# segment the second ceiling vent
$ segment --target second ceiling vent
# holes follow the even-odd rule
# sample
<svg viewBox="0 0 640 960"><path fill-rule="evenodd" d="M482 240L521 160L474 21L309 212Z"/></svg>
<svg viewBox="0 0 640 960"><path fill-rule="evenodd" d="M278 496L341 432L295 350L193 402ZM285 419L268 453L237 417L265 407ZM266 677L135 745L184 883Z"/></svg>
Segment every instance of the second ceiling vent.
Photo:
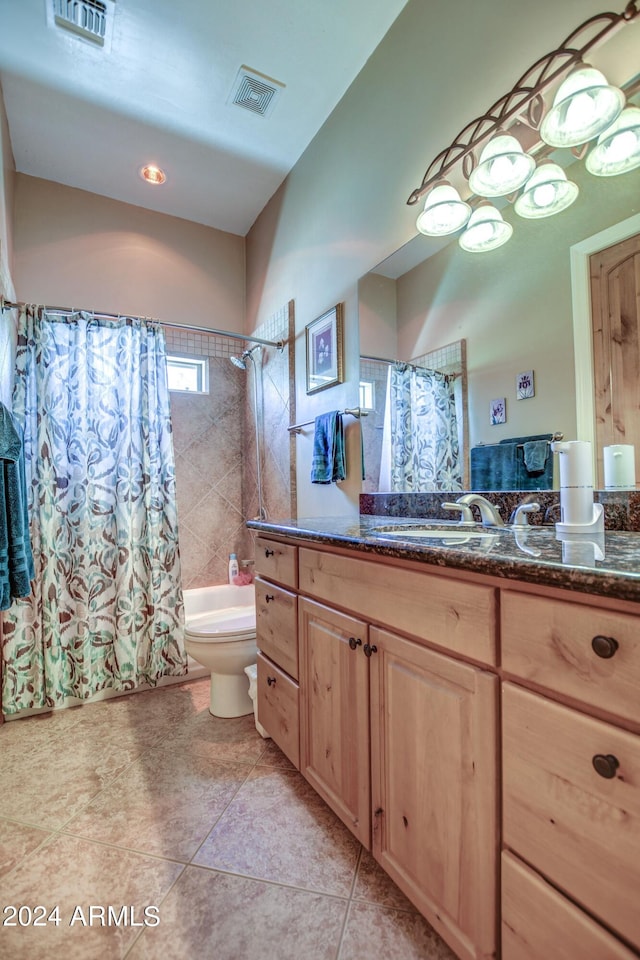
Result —
<svg viewBox="0 0 640 960"><path fill-rule="evenodd" d="M285 84L243 65L239 71L232 89L228 102L246 109L260 116L266 117L270 114L274 107L279 95Z"/></svg>

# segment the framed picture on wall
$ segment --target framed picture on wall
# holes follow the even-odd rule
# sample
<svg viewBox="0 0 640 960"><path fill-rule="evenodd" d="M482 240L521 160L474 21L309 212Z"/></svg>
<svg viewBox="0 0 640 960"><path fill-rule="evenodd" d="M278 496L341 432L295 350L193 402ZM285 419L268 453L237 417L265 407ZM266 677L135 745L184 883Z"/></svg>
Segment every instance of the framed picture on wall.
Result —
<svg viewBox="0 0 640 960"><path fill-rule="evenodd" d="M506 422L506 398L498 398L490 401L490 421L492 425L498 425Z"/></svg>
<svg viewBox="0 0 640 960"><path fill-rule="evenodd" d="M307 395L343 382L343 305L341 302L306 326Z"/></svg>

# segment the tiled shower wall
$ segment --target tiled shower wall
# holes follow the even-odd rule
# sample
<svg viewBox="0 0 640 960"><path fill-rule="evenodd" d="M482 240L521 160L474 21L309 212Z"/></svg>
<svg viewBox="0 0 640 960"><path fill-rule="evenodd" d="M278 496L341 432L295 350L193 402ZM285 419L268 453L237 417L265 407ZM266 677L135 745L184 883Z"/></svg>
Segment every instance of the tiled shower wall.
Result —
<svg viewBox="0 0 640 960"><path fill-rule="evenodd" d="M246 518L257 517L259 512L257 477L256 438L254 411L254 377L257 369L258 373L258 406L258 434L260 443L263 504L268 520L296 517L295 460L295 438L286 428L295 421L295 389L294 351L289 349L289 344L294 344L295 330L294 305L291 301L253 333L262 339L285 343L282 350L269 346L264 346L254 354L256 366L250 364L247 373L247 387L244 424L245 452L243 459L243 507ZM254 536L246 529L243 544L243 556L254 558Z"/></svg>
<svg viewBox="0 0 640 960"><path fill-rule="evenodd" d="M258 515L253 366L249 361L247 372L236 368L228 358L242 353L246 345L240 340L166 327L167 351L209 357L209 395L171 392L171 409L176 470L176 485L183 588L191 588L227 582L229 552L236 552L240 560L254 558L253 539L245 526L245 520ZM269 517L284 517L293 515L289 437L287 429L290 413L290 375L287 345L282 352L266 346L254 354L260 375L258 381L258 404L262 474L263 500ZM275 341L288 339L292 304L285 307L254 335Z"/></svg>

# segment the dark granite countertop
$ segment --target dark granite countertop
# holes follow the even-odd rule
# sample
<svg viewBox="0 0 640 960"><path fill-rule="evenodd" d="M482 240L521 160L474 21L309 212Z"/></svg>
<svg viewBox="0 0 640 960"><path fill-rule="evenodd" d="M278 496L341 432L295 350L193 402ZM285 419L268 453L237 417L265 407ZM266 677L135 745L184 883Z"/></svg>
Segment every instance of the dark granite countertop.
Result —
<svg viewBox="0 0 640 960"><path fill-rule="evenodd" d="M512 527L486 528L470 537L454 541L412 538L409 530L405 538L402 528L420 522L415 519L362 515L357 518L334 517L328 518L289 519L271 522L252 520L246 525L259 533L285 536L292 539L349 548L359 553L401 558L441 567L463 570L617 599L640 602L640 532L607 531L594 541L581 537L563 541L557 540L554 526L538 526L516 531ZM462 530L451 528L459 538Z"/></svg>

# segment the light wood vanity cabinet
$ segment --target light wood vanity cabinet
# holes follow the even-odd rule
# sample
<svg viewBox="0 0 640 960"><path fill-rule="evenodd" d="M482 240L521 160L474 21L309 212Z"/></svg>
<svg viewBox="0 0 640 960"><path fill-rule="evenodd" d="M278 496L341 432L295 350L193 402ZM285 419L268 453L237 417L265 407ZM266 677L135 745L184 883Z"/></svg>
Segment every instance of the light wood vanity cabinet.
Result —
<svg viewBox="0 0 640 960"><path fill-rule="evenodd" d="M597 600L563 591L391 560L259 538L260 549L275 552L257 560L258 636L265 639L259 666L259 719L290 757L299 718L299 769L462 960L630 960L640 954L640 616L631 603Z"/></svg>

